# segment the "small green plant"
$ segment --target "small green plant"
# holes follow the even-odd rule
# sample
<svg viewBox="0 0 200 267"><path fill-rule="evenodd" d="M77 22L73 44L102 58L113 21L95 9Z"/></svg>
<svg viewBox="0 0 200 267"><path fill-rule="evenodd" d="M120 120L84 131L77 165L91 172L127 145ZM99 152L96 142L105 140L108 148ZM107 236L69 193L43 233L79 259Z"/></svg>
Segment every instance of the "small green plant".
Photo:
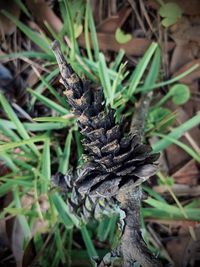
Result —
<svg viewBox="0 0 200 267"><path fill-rule="evenodd" d="M177 22L182 16L182 10L178 4L173 2L165 3L162 2L164 1L157 1L160 2L161 6L159 10L159 13L162 18L163 18L161 22L164 27L168 27L171 26Z"/></svg>

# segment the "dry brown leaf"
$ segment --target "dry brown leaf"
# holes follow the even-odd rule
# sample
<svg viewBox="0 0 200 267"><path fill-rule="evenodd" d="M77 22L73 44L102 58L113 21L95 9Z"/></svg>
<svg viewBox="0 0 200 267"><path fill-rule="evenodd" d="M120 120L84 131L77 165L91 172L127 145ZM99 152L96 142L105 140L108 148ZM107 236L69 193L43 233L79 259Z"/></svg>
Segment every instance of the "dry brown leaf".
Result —
<svg viewBox="0 0 200 267"><path fill-rule="evenodd" d="M32 237L33 236L34 236L38 233L47 233L49 229L49 222L46 220L37 219L37 221L36 219L31 230Z"/></svg>
<svg viewBox="0 0 200 267"><path fill-rule="evenodd" d="M193 159L191 160L176 172L173 174L172 175L176 183L183 184L183 185L186 184L192 186L198 185L197 184L198 178L200 173L194 160Z"/></svg>
<svg viewBox="0 0 200 267"><path fill-rule="evenodd" d="M128 42L124 44L120 44L116 41L115 36L114 34L98 33L97 32L97 37L99 45L100 50L105 51L109 51L107 50L118 52L120 48L121 49L124 49L127 55L142 56L152 42L152 41L149 40L144 38L134 38L134 37ZM83 33L78 39L79 44L84 47L85 47L85 39ZM174 46L174 42L168 42L168 46L167 49L168 51L172 50Z"/></svg>
<svg viewBox="0 0 200 267"><path fill-rule="evenodd" d="M115 34L109 34L97 32L97 36L99 43L100 50L105 51L109 50L118 52L120 48L125 50L126 54L129 55L140 56L144 54L144 53L151 43L151 41L147 39L139 38L133 38L132 40L125 44L120 44L116 41L115 36ZM44 27L44 22L46 21L57 34L62 28L63 24L61 21L55 14L49 6L49 5L40 0L40 2L36 2L32 0L33 1L26 1L29 8L32 12L39 24L43 27ZM79 44L84 47L85 47L85 41L84 34L81 34L81 35L78 39ZM168 42L167 47L168 51L172 50L174 46L174 42ZM115 29L116 25L111 27L114 27L111 29ZM127 14L124 14L125 18L126 18ZM102 28L105 28L105 24L104 27Z"/></svg>
<svg viewBox="0 0 200 267"><path fill-rule="evenodd" d="M56 15L53 11L49 4L49 3L44 0L36 0L38 1L32 0L26 0L26 4L29 9L33 15L36 19L40 26L44 27L44 23L47 22L50 27L57 33L60 32L63 26L63 25L60 19Z"/></svg>
<svg viewBox="0 0 200 267"><path fill-rule="evenodd" d="M199 223L195 221L181 220L173 220L175 219L171 220L162 219L150 218L145 218L145 221L153 223L161 224L162 225L166 225L172 227L179 228L177 227L183 226L188 229L189 226L194 227L198 226Z"/></svg>
<svg viewBox="0 0 200 267"><path fill-rule="evenodd" d="M6 230L9 241L10 246L14 257L16 262L17 267L21 267L22 263L23 253L24 255L24 250L23 248L25 239L24 232L21 225L19 220L18 217L16 217L6 221Z"/></svg>
<svg viewBox="0 0 200 267"><path fill-rule="evenodd" d="M33 226L31 230L31 235L33 236L37 233L43 233L47 232L49 227L49 221L42 218L35 218L34 223L33 221ZM33 204L37 201L34 196L34 193L30 191L30 192L23 196L21 200L22 207L26 209L30 208ZM44 213L49 209L49 205L48 198L46 195L40 195L39 199L38 200L39 205L38 210L38 214L43 213Z"/></svg>
<svg viewBox="0 0 200 267"><path fill-rule="evenodd" d="M173 52L171 61L170 66L170 72L173 73L176 71L185 64L191 61L200 56L200 22L198 21L194 23L193 22L192 20L184 16L177 22L177 23L170 28L171 33L171 37L172 37L176 44L176 46Z"/></svg>
<svg viewBox="0 0 200 267"><path fill-rule="evenodd" d="M16 27L15 23L14 23L9 19L2 14L1 11L4 10L5 10L11 14L16 18L19 18L20 13L20 9L18 5L17 5L15 1L11 0L1 0L0 3L0 39L5 38L5 35L10 35L15 31Z"/></svg>
<svg viewBox="0 0 200 267"><path fill-rule="evenodd" d="M27 76L26 82L29 88L30 86L30 88L34 87L35 84L39 82L39 79L38 74L37 76L35 72L32 68L28 74L28 78ZM38 68L37 70L39 73L40 75L42 71L42 70Z"/></svg>
<svg viewBox="0 0 200 267"><path fill-rule="evenodd" d="M113 15L104 20L99 26L98 24L97 30L98 32L109 33L115 34L115 32L119 26L120 29L121 27L124 23L130 14L131 12L131 8L126 7L128 6L123 6L116 15Z"/></svg>
<svg viewBox="0 0 200 267"><path fill-rule="evenodd" d="M197 64L199 65L199 67L191 73L188 75L179 80L182 83L188 84L192 84L195 81L200 78L200 59L196 59L192 61L191 61L183 66L176 72L174 73L173 77L175 77L179 75L187 70L193 66Z"/></svg>
<svg viewBox="0 0 200 267"><path fill-rule="evenodd" d="M175 267L187 267L185 266L196 267L200 265L198 265L199 259L200 239L200 228L196 226L195 233L197 240L193 240L190 235L189 233L185 234L181 234L177 237L172 237L170 241L168 241L166 246L169 253L175 263Z"/></svg>
<svg viewBox="0 0 200 267"><path fill-rule="evenodd" d="M188 154L182 149L176 145L175 144L171 144L170 146L166 148L165 152L169 168L170 174L178 170L190 160L190 158ZM184 142L185 142L185 138L183 137L181 137L179 141Z"/></svg>
<svg viewBox="0 0 200 267"><path fill-rule="evenodd" d="M169 188L173 191L176 196L194 197L200 196L200 186L192 186L184 184L175 184ZM153 188L157 193L162 194L167 194L169 195L170 193L168 189L168 186L164 185L160 185L158 186L154 186ZM191 178L190 175L189 177Z"/></svg>
<svg viewBox="0 0 200 267"><path fill-rule="evenodd" d="M30 267L34 260L36 256L36 251L33 238L29 241L29 242L25 249L22 261L22 267Z"/></svg>
<svg viewBox="0 0 200 267"><path fill-rule="evenodd" d="M193 60L194 60L195 57L194 52L193 52L196 47L196 45L195 43L191 43L181 44L180 43L176 45L172 55L172 58L170 64L170 73L172 74L175 72L184 65L189 62Z"/></svg>
<svg viewBox="0 0 200 267"><path fill-rule="evenodd" d="M3 220L0 220L0 256L1 254L1 253L4 249L8 247L8 240L6 232L6 227L5 220L1 219Z"/></svg>

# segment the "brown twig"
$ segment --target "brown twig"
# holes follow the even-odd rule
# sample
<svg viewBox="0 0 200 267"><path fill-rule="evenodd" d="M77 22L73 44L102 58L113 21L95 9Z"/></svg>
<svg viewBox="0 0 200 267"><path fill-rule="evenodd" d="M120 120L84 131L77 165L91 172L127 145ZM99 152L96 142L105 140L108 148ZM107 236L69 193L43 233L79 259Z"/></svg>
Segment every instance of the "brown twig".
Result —
<svg viewBox="0 0 200 267"><path fill-rule="evenodd" d="M122 237L121 246L121 253L124 260L124 267L132 266L133 262L136 261L140 263L144 267L155 267L162 266L159 260L154 257L148 249L145 243L142 238L140 231L140 217L141 203L143 196L142 189L140 185L136 187L134 183L131 181L120 189L117 197L120 203L121 208L125 211L126 215L125 222L125 229ZM144 135L145 124L149 108L153 93L149 91L149 93L142 95L141 99L136 107L134 115L132 119L130 129L131 133L138 134L142 139L143 133Z"/></svg>
<svg viewBox="0 0 200 267"><path fill-rule="evenodd" d="M162 266L158 259L155 258L148 249L145 243L142 238L140 230L140 224L141 220L140 219L141 201L143 196L141 186L135 187L133 183L131 182L126 185L119 191L118 195L118 199L120 202L121 208L126 212L125 225L125 229L122 237L121 244L121 254L123 258L124 264L123 266L126 267L133 266L133 263L136 261L141 264L142 267L155 267Z"/></svg>
<svg viewBox="0 0 200 267"><path fill-rule="evenodd" d="M135 134L135 133L139 135L142 139L142 137L144 133L146 119L147 117L150 104L153 95L152 91L150 92L145 94L141 96L141 98L139 102L136 106L136 108L134 114L132 118L130 129L130 132Z"/></svg>

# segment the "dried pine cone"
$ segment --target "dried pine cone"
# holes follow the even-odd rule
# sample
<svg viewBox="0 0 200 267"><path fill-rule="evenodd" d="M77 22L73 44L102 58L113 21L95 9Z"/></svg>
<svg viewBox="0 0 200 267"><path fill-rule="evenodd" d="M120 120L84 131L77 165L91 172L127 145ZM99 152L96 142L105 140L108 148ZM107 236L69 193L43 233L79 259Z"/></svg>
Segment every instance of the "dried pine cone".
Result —
<svg viewBox="0 0 200 267"><path fill-rule="evenodd" d="M92 90L88 81L82 81L78 76L66 62L59 49L57 43L54 43L53 48L59 65L62 78L61 81L67 90L63 93L66 95L74 113L77 117L78 124L84 137L83 142L85 152L88 157L88 162L74 175L68 175L64 177L66 181L68 190L72 190L71 204L78 206L86 202L86 197L98 199L103 197L107 198L116 195L120 187L129 181L134 180L136 186L140 184L154 174L156 170L156 166L155 162L158 158L158 154L151 154L151 149L149 146L142 144L139 136L135 134L131 134L127 136L122 132L122 124L115 123L114 112L110 107L106 108L102 90L98 89Z"/></svg>

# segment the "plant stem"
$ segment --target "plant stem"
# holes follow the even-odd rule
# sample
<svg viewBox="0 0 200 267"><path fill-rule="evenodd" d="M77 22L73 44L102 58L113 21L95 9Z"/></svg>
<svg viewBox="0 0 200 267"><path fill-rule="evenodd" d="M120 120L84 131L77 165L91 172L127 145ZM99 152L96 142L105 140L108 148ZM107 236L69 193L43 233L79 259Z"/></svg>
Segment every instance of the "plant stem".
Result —
<svg viewBox="0 0 200 267"><path fill-rule="evenodd" d="M134 183L135 182L131 181L122 187L119 191L117 198L120 203L120 207L124 210L126 214L125 221L125 227L122 238L121 243L121 254L123 258L124 263L123 267L131 267L135 261L139 262L143 267L155 267L162 266L159 260L155 258L147 248L145 243L142 238L140 230L140 225L141 221L140 217L141 203L143 196L143 194L141 186L135 187ZM133 117L131 123L130 132L133 134L138 134L142 140L144 132L146 119L147 117L150 104L152 97L152 92L143 95L140 100L137 106Z"/></svg>
<svg viewBox="0 0 200 267"><path fill-rule="evenodd" d="M157 267L162 266L158 259L155 258L153 254L151 254L142 238L140 230L140 224L141 222L140 217L141 201L143 197L143 193L141 187L142 186L135 187L133 182L131 181L120 190L118 194L118 199L120 203L121 208L125 211L126 215L125 222L125 227L122 238L121 243L121 254L123 258L123 267L131 267L136 260L143 267Z"/></svg>
<svg viewBox="0 0 200 267"><path fill-rule="evenodd" d="M130 129L130 132L133 134L138 134L142 139L142 137L144 134L146 118L147 118L149 108L150 104L153 94L152 90L151 92L147 93L143 95L142 96L137 106L136 107L134 114L132 118Z"/></svg>

